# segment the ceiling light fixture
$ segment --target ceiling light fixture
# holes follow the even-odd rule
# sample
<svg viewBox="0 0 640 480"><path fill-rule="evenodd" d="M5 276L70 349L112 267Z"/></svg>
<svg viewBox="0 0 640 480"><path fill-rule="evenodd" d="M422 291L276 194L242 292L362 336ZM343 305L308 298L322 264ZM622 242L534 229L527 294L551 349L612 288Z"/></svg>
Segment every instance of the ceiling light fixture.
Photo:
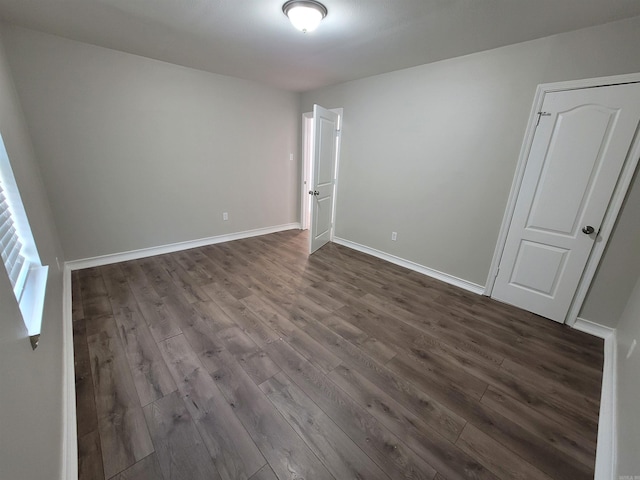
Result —
<svg viewBox="0 0 640 480"><path fill-rule="evenodd" d="M283 12L287 15L293 26L304 33L310 32L316 29L321 21L327 14L327 10L325 6L314 0L290 0L285 3L282 8Z"/></svg>

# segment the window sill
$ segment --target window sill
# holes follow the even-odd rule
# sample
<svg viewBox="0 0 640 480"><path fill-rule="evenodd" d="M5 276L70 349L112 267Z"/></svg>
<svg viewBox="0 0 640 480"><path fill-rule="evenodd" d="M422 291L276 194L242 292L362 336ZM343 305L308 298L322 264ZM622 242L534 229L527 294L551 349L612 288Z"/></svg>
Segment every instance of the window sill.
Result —
<svg viewBox="0 0 640 480"><path fill-rule="evenodd" d="M48 266L42 266L32 265L29 270L23 292L19 304L23 319L34 350L37 346L41 329L44 303L48 272Z"/></svg>

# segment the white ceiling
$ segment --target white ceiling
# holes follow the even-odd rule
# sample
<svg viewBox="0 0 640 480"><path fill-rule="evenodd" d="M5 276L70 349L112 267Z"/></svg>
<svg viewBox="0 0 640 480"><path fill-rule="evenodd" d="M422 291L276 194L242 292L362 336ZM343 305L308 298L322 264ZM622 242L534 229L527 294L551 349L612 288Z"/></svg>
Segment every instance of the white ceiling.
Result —
<svg viewBox="0 0 640 480"><path fill-rule="evenodd" d="M303 91L390 71L480 51L629 17L640 15L640 0L323 0L329 13L315 32L303 34L293 28L280 9L285 0L0 0L0 18L11 23L89 43L207 71L254 80L288 90Z"/></svg>

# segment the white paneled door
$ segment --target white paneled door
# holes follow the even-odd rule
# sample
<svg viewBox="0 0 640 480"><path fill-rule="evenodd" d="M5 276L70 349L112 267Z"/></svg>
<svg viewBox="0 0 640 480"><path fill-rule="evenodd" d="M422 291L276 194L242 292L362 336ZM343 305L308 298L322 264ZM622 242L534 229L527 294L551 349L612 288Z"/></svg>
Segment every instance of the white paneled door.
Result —
<svg viewBox="0 0 640 480"><path fill-rule="evenodd" d="M311 204L310 253L314 252L331 240L333 221L334 200L335 196L336 163L338 151L338 137L339 115L318 105L314 105L313 116L313 180L312 189L308 192L313 198Z"/></svg>
<svg viewBox="0 0 640 480"><path fill-rule="evenodd" d="M640 121L640 83L552 92L545 95L519 193L492 294L494 298L517 306L559 322L564 322L608 206Z"/></svg>

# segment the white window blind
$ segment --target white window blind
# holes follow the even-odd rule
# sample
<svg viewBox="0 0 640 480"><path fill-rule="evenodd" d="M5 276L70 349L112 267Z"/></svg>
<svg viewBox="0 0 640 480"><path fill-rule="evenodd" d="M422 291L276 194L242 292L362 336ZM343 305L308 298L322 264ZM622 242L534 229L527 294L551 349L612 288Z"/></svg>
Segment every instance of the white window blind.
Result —
<svg viewBox="0 0 640 480"><path fill-rule="evenodd" d="M22 252L23 244L16 229L13 216L9 202L4 192L2 183L0 183L0 249L1 257L10 280L17 300L20 301L29 269L29 262L27 262Z"/></svg>
<svg viewBox="0 0 640 480"><path fill-rule="evenodd" d="M3 141L0 134L0 256L16 298L22 319L26 328L32 347L37 348L43 317L43 311L48 275L48 266L42 265L20 194ZM4 273L0 266L0 276Z"/></svg>

